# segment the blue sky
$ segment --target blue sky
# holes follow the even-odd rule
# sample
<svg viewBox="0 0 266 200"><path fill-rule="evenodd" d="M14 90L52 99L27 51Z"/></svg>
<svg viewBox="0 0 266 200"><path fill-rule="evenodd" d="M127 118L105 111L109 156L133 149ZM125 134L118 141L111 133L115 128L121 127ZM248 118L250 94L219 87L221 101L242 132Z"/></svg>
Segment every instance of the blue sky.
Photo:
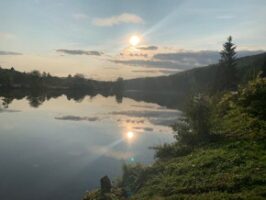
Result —
<svg viewBox="0 0 266 200"><path fill-rule="evenodd" d="M266 0L260 0L147 0L22 0L0 0L0 66L5 67L14 66L17 70L29 71L35 69L62 76L69 74L84 73L87 77L99 79L114 79L120 76L127 78L156 75L167 74L216 62L218 55L214 53L219 51L226 38L231 34L238 47L239 55L253 54L266 49L266 28L265 24L266 18ZM142 39L138 47L130 47L129 40L130 36L136 34ZM158 55L165 54L162 61ZM208 57L207 61L201 58ZM156 47L151 50L150 46ZM171 59L167 60L169 54Z"/></svg>

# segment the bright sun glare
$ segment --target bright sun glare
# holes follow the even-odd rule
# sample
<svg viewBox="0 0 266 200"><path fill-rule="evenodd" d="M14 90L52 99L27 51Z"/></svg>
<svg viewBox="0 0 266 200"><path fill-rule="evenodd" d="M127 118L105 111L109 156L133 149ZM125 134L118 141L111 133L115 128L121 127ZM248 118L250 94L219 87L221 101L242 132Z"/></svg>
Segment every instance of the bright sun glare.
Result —
<svg viewBox="0 0 266 200"><path fill-rule="evenodd" d="M128 139L132 139L134 137L134 133L132 131L128 131L130 132L127 132L127 137Z"/></svg>
<svg viewBox="0 0 266 200"><path fill-rule="evenodd" d="M140 37L136 35L134 35L130 37L129 43L133 46L137 46L140 42Z"/></svg>

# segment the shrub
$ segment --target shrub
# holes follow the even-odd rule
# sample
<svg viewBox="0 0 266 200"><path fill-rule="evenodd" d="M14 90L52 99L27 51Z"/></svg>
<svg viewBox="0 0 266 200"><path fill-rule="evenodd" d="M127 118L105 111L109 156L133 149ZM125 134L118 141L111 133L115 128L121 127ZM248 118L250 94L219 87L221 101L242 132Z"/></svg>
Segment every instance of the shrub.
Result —
<svg viewBox="0 0 266 200"><path fill-rule="evenodd" d="M246 139L250 138L255 139L261 139L265 138L266 134L266 83L266 78L258 78L248 83L248 85L240 87L236 93L229 93L225 94L218 104L216 111L216 122L214 131L224 135L228 137L240 139Z"/></svg>

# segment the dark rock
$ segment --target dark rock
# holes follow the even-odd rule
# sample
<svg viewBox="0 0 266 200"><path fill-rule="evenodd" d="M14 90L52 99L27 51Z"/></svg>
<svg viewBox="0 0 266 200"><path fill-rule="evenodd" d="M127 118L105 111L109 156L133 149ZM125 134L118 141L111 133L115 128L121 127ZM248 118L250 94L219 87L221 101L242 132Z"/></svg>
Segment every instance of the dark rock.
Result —
<svg viewBox="0 0 266 200"><path fill-rule="evenodd" d="M110 193L111 191L111 186L112 188L111 182L108 176L105 176L101 178L100 181L101 185L101 189L102 193Z"/></svg>

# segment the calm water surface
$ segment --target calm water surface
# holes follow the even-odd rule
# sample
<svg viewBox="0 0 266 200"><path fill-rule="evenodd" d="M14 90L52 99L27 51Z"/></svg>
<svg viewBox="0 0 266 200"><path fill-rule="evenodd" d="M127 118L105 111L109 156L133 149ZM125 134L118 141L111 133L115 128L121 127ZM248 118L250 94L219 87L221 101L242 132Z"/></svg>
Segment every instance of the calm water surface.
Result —
<svg viewBox="0 0 266 200"><path fill-rule="evenodd" d="M77 101L69 100L65 95L44 101L41 105L36 105L32 99L24 97L10 101L7 107L5 97L0 97L1 104L0 113L0 200L56 200L60 199L69 200L81 199L86 190L98 187L100 177L107 175L113 178L121 176L121 167L124 162L131 163L139 162L147 164L152 162L154 153L148 147L173 141L172 131L169 125L174 123L181 112L152 103L148 103L127 98L123 98L122 102L113 97L105 97L98 95L92 98L88 96ZM134 132L133 138L128 138L127 132Z"/></svg>

